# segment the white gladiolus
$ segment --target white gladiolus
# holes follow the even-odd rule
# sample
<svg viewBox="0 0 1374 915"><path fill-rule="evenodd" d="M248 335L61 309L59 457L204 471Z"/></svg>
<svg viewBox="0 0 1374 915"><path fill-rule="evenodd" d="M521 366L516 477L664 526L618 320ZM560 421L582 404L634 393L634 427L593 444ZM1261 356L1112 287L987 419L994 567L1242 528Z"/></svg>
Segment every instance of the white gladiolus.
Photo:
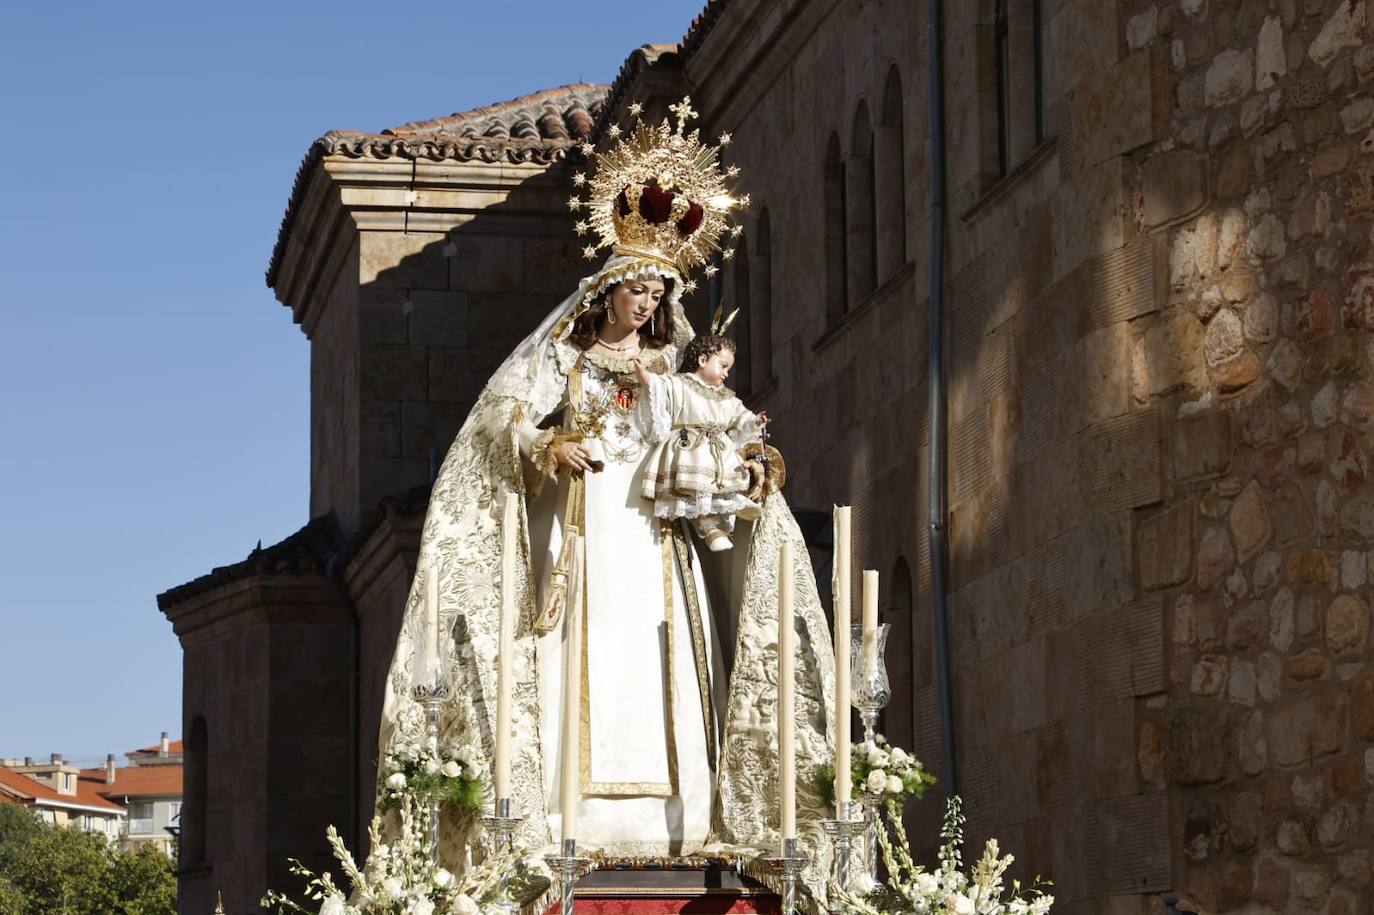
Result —
<svg viewBox="0 0 1374 915"><path fill-rule="evenodd" d="M441 770L444 776L451 778L456 778L462 773L459 765L456 761L450 760L444 763Z"/></svg>
<svg viewBox="0 0 1374 915"><path fill-rule="evenodd" d="M900 794L903 790L904 786L901 778L895 775L890 775L886 781L886 789L889 793L896 794Z"/></svg>
<svg viewBox="0 0 1374 915"><path fill-rule="evenodd" d="M448 886L452 881L452 874L444 868L440 868L433 874L433 881L436 887L442 889Z"/></svg>
<svg viewBox="0 0 1374 915"><path fill-rule="evenodd" d="M875 769L869 773L865 782L865 787L867 791L874 793L878 793L883 791L887 782L887 775L882 769Z"/></svg>
<svg viewBox="0 0 1374 915"><path fill-rule="evenodd" d="M461 894L457 896L452 905L452 911L458 915L479 915L480 909L476 901L466 894Z"/></svg>
<svg viewBox="0 0 1374 915"><path fill-rule="evenodd" d="M398 772L389 776L386 780L386 786L391 789L399 791L405 789L407 782L405 774Z"/></svg>

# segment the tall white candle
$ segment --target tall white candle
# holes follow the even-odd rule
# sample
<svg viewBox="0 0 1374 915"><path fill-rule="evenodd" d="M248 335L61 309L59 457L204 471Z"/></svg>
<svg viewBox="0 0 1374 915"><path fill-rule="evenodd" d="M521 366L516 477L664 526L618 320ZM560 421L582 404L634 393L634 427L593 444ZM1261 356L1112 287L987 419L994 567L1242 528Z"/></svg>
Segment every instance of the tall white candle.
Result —
<svg viewBox="0 0 1374 915"><path fill-rule="evenodd" d="M879 582L879 573L875 570L865 570L863 574L862 613L863 671L865 678L871 678L876 674L878 658L877 645L877 629Z"/></svg>
<svg viewBox="0 0 1374 915"><path fill-rule="evenodd" d="M501 594L501 612L499 636L497 710L496 716L494 781L496 798L510 798L510 753L513 668L513 633L516 622L515 597L518 518L518 496L514 493L507 493L504 507L502 549Z"/></svg>
<svg viewBox="0 0 1374 915"><path fill-rule="evenodd" d="M422 672L424 677L431 678L437 677L439 652L439 610L438 569L436 564L430 560L425 567L425 590L424 619L425 623L422 662Z"/></svg>
<svg viewBox="0 0 1374 915"><path fill-rule="evenodd" d="M851 512L849 506L836 506L834 510L834 534L835 552L833 606L834 610L835 690L835 778L834 793L837 802L850 802L852 785L850 736L851 730L851 669L850 665L851 619L851 584L850 561L851 539Z"/></svg>
<svg viewBox="0 0 1374 915"><path fill-rule="evenodd" d="M794 668L794 602L793 547L790 541L784 541L780 551L778 629L778 687L777 734L779 750L779 781L781 837L785 840L796 836L795 809L795 693Z"/></svg>
<svg viewBox="0 0 1374 915"><path fill-rule="evenodd" d="M563 689L563 726L560 792L563 840L575 839L578 807L580 800L580 766L581 654L581 615L583 611L583 542L579 535L573 543L573 568L569 583L569 595L566 618L567 632L565 639L565 673Z"/></svg>

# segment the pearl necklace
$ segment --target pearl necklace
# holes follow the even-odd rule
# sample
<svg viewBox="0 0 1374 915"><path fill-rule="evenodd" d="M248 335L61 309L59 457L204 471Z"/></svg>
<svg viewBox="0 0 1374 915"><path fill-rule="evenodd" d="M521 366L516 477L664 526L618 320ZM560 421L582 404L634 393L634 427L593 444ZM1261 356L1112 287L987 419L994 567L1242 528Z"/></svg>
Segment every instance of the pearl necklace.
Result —
<svg viewBox="0 0 1374 915"><path fill-rule="evenodd" d="M627 352L634 348L636 352L639 348L637 339L634 344L628 343L618 346L609 343L597 336L597 343L607 349L617 353Z"/></svg>

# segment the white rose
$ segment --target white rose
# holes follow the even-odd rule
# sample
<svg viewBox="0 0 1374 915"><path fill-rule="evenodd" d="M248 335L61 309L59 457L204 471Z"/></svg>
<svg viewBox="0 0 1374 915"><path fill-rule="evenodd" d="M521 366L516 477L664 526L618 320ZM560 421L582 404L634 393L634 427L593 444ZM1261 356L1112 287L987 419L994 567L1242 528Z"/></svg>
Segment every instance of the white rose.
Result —
<svg viewBox="0 0 1374 915"><path fill-rule="evenodd" d="M932 895L938 888L938 880L934 874L928 873L921 873L916 875L915 882L918 889L923 895Z"/></svg>
<svg viewBox="0 0 1374 915"><path fill-rule="evenodd" d="M402 900L405 896L405 889L403 881L400 877L393 876L383 880L381 884L381 888L388 897L394 900Z"/></svg>
<svg viewBox="0 0 1374 915"><path fill-rule="evenodd" d="M450 760L444 763L441 770L444 776L451 778L457 778L462 773L459 765L456 761Z"/></svg>
<svg viewBox="0 0 1374 915"><path fill-rule="evenodd" d="M326 897L320 909L319 915L342 915L346 912L345 905L345 898L340 894L336 893Z"/></svg>
<svg viewBox="0 0 1374 915"><path fill-rule="evenodd" d="M951 900L953 904L950 907L956 915L974 915L976 907L973 901L963 894L954 895Z"/></svg>
<svg viewBox="0 0 1374 915"><path fill-rule="evenodd" d="M405 789L407 782L405 774L398 772L389 776L386 780L386 786L391 789L399 791Z"/></svg>
<svg viewBox="0 0 1374 915"><path fill-rule="evenodd" d="M894 766L905 766L911 759L905 751L898 747L894 747L890 752L890 757L891 761Z"/></svg>
<svg viewBox="0 0 1374 915"><path fill-rule="evenodd" d="M434 774L438 772L440 768L438 761L432 758L427 758L422 766L427 774Z"/></svg>
<svg viewBox="0 0 1374 915"><path fill-rule="evenodd" d="M448 886L452 881L452 874L444 868L439 868L433 875L433 882L436 887L442 889Z"/></svg>
<svg viewBox="0 0 1374 915"><path fill-rule="evenodd" d="M887 778L886 789L889 793L896 794L902 793L904 786L901 778L895 775L892 775Z"/></svg>
<svg viewBox="0 0 1374 915"><path fill-rule="evenodd" d="M880 769L875 769L869 773L865 782L865 789L872 793L879 793L883 791L887 783L887 777L885 772Z"/></svg>
<svg viewBox="0 0 1374 915"><path fill-rule="evenodd" d="M855 894L862 897L872 893L877 884L873 877L866 873L860 873L853 881L853 887Z"/></svg>
<svg viewBox="0 0 1374 915"><path fill-rule="evenodd" d="M885 767L888 763L888 754L883 750L876 748L871 748L867 754L867 761L870 766L881 768Z"/></svg>
<svg viewBox="0 0 1374 915"><path fill-rule="evenodd" d="M476 901L466 894L459 894L452 903L452 911L458 915L479 915L480 909Z"/></svg>
<svg viewBox="0 0 1374 915"><path fill-rule="evenodd" d="M435 908L434 903L427 898L421 898L414 903L410 909L410 915L433 915Z"/></svg>

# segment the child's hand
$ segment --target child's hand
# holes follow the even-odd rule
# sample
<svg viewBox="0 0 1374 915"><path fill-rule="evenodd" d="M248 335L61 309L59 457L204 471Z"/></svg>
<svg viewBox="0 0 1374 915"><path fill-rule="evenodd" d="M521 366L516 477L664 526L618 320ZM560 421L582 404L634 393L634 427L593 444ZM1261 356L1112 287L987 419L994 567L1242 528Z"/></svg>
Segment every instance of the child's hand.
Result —
<svg viewBox="0 0 1374 915"><path fill-rule="evenodd" d="M756 422L759 428L763 429L769 424L770 420L765 412L760 412L756 414Z"/></svg>
<svg viewBox="0 0 1374 915"><path fill-rule="evenodd" d="M647 386L650 382L650 373L639 356L631 356L630 361L634 367L634 373L641 384Z"/></svg>

